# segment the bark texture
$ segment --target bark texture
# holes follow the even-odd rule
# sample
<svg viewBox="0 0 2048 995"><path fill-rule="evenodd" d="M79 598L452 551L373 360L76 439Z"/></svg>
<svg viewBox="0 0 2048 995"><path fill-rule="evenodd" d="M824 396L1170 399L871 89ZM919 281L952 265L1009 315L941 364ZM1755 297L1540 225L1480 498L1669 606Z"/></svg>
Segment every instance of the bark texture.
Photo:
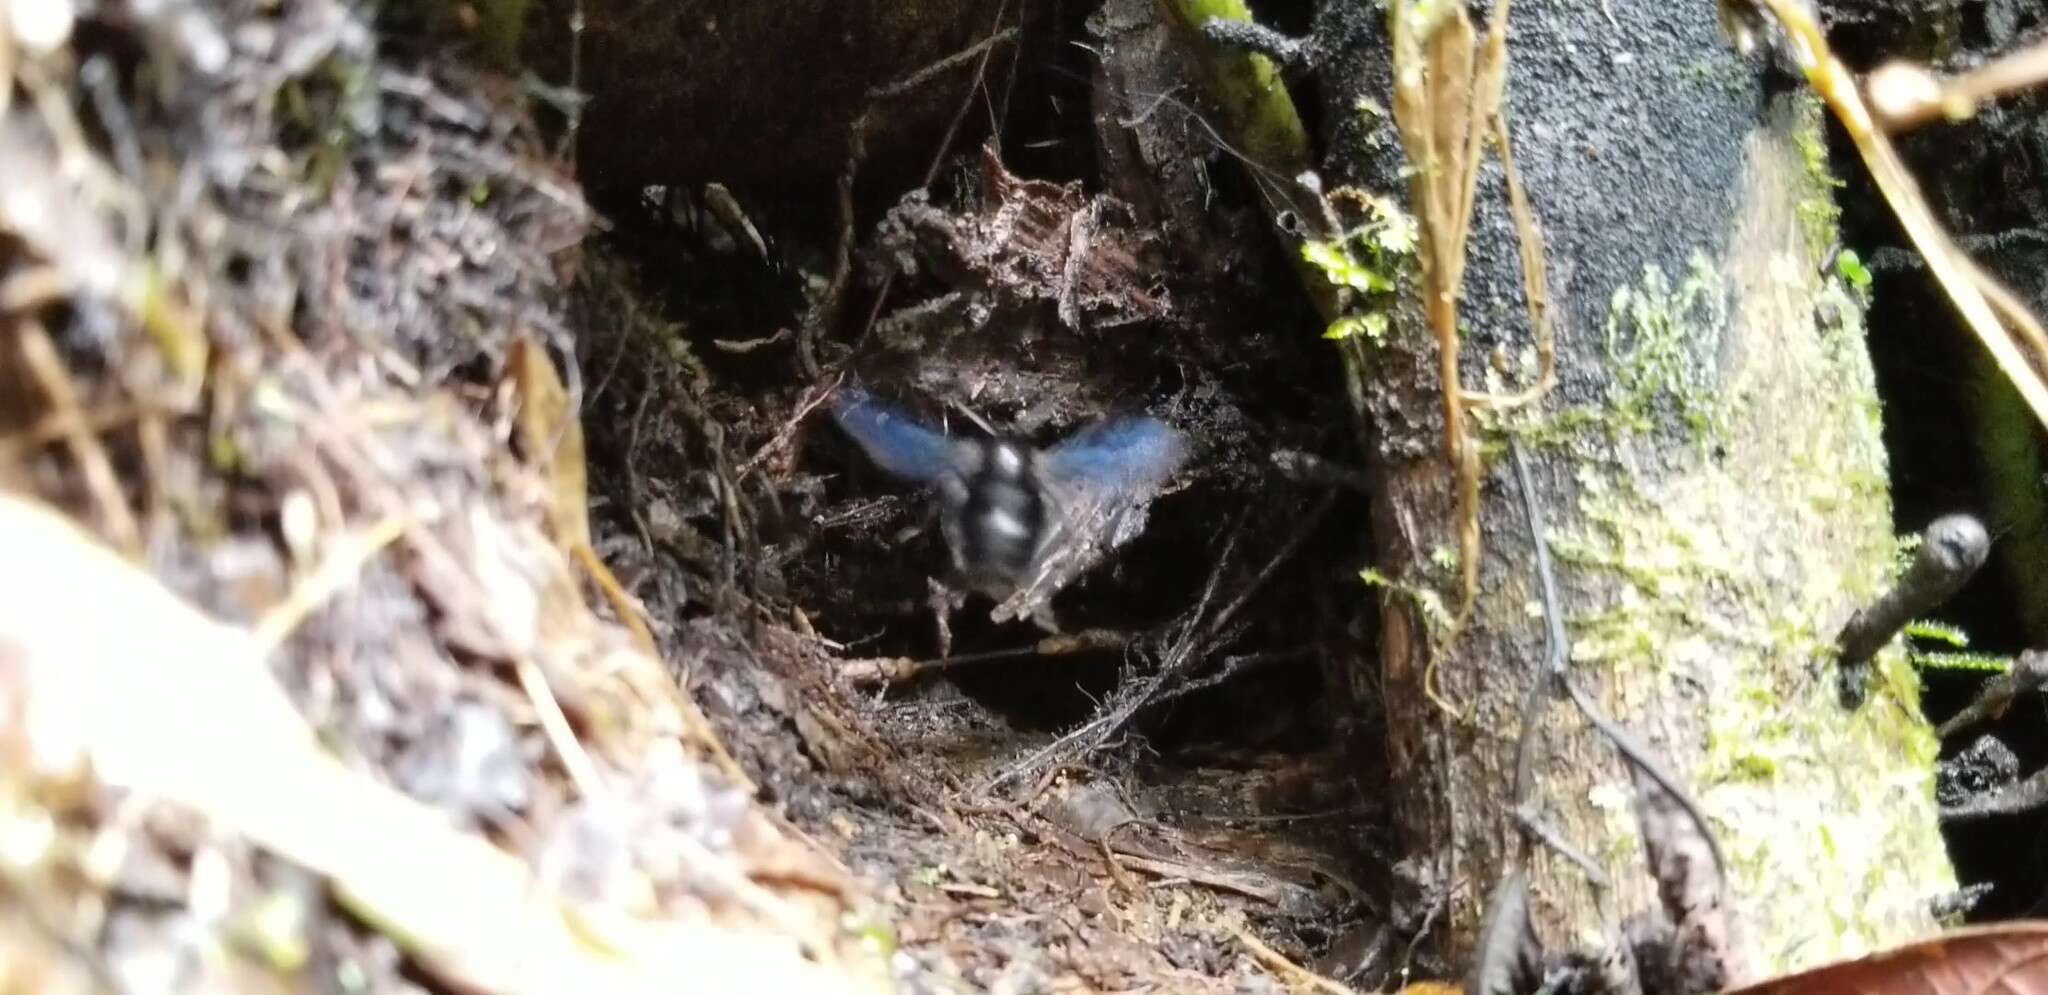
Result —
<svg viewBox="0 0 2048 995"><path fill-rule="evenodd" d="M1457 603L1455 489L1441 442L1436 347L1409 302L1363 384L1381 490L1373 522L1384 586L1383 668L1393 769L1414 772L1397 783L1396 811L1409 838L1453 884L1450 955L1461 958L1481 918L1480 904L1508 865L1514 835L1505 818L1520 700L1543 653L1532 552L1504 442L1510 432L1531 450L1560 575L1575 678L1621 723L1652 744L1707 811L1728 858L1733 898L1756 968L1770 973L1860 953L1931 929L1928 900L1954 886L1932 803L1935 740L1918 709L1916 679L1893 650L1878 658L1879 687L1860 711L1844 712L1834 698L1831 639L1856 607L1879 592L1897 565L1877 404L1857 303L1823 265L1834 237L1834 208L1817 106L1802 92L1774 92L1716 38L1712 5L1522 2L1513 8L1508 104L1518 163L1549 238L1552 304L1558 317L1560 386L1532 410L1481 421L1486 456L1481 517L1486 542L1475 614L1447 648L1427 602ZM1655 906L1622 763L1566 703L1543 709L1536 802L1565 836L1609 868L1617 888L1598 896L1573 866L1542 849L1530 870L1534 917L1550 944L1595 944L1608 924ZM1526 354L1529 335L1497 162L1483 176L1462 313L1468 386L1501 380L1482 357ZM1349 174L1382 190L1406 190L1362 151ZM1423 694L1423 675L1434 655L1439 689L1464 715L1451 719Z"/></svg>

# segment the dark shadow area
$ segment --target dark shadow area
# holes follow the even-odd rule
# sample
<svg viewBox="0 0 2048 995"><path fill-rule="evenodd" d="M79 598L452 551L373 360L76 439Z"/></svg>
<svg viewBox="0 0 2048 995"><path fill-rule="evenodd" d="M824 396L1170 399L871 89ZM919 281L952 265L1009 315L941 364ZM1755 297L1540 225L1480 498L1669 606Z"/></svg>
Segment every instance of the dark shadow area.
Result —
<svg viewBox="0 0 2048 995"><path fill-rule="evenodd" d="M2023 534L2024 503L2048 499L2048 489L2000 497L1987 470L1996 448L1985 428L1986 399L2003 389L1989 370L1982 346L1916 254L1840 128L1831 124L1830 151L1847 186L1840 191L1842 242L1859 253L1875 274L1868 337L1885 411L1885 439L1891 459L1895 520L1900 533L1915 532L1940 515L1961 511L1982 517L1994 540L1992 560L1937 616L1968 634L1972 651L2006 656L2041 643L2026 623L2029 603L2041 595L2023 579L2042 570ZM1931 125L1898 140L1899 147L1941 218L1969 253L2043 314L2048 240L2037 236L2048 222L2041 186L2046 119L2038 96L2005 100L1968 122ZM1846 62L1867 68L1890 57L1923 58L1928 51L1948 51L1956 67L2038 35L2038 12L2014 19L2010 4L1960 4L1955 37L1937 46L1907 26L1928 21L1880 3L1836 5L1832 40ZM1971 914L1978 922L2035 913L2048 893L2048 852L2034 844L2048 828L2048 816L2038 812L1946 826L1952 858L1963 883L1990 883L1994 889ZM2048 763L2048 711L2037 694L2018 700L2002 719L1944 742L1943 757L1953 756L1987 732L2013 751L2023 777ZM1925 713L1938 724L1974 699L1984 675L1966 671L1923 669ZM2025 426L2015 446L2040 445L2045 439L2038 426Z"/></svg>

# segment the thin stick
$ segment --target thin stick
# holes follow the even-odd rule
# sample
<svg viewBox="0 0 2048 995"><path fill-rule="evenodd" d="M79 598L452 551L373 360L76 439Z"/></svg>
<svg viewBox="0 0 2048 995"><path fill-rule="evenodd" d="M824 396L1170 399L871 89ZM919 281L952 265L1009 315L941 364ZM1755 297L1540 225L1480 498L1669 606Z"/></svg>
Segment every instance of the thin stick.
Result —
<svg viewBox="0 0 2048 995"><path fill-rule="evenodd" d="M365 564L404 533L408 522L400 516L386 516L366 529L341 535L315 570L292 589L284 600L265 612L254 627L253 638L260 653L266 656L273 651L311 614L356 578Z"/></svg>
<svg viewBox="0 0 2048 995"><path fill-rule="evenodd" d="M514 668L521 685L536 710L536 716L545 735L582 798L591 799L604 797L608 793L595 765L576 737L559 703L538 665L528 656L523 655L515 661Z"/></svg>
<svg viewBox="0 0 2048 995"><path fill-rule="evenodd" d="M89 429L74 386L52 340L40 322L24 315L19 322L19 344L24 363L51 405L51 417L64 427L64 440L79 468L114 545L132 554L141 549L140 529L104 448Z"/></svg>
<svg viewBox="0 0 2048 995"><path fill-rule="evenodd" d="M1510 438L1510 447L1524 501L1524 510L1533 539L1546 624L1546 667L1552 679L1567 695L1586 720L1607 739L1623 757L1668 793L1696 824L1715 860L1717 871L1725 875L1726 862L1707 817L1671 774L1629 733L1610 720L1568 674L1569 647L1541 507L1536 498L1525 450L1518 440Z"/></svg>
<svg viewBox="0 0 2048 995"><path fill-rule="evenodd" d="M1956 121L1974 115L1982 104L2009 91L2037 85L2048 79L2048 42L2041 42L1945 80L1935 76L1920 66L1904 64L1886 65L1872 73L1866 91L1888 131L1899 133L1940 118Z"/></svg>
<svg viewBox="0 0 2048 995"><path fill-rule="evenodd" d="M1295 963L1239 926L1232 925L1227 927L1236 938L1246 946L1256 960L1275 972L1307 984L1327 995L1359 995L1352 988Z"/></svg>
<svg viewBox="0 0 2048 995"><path fill-rule="evenodd" d="M1847 68L1834 57L1818 24L1795 0L1757 0L1773 14L1790 39L1810 85L1829 106L1855 144L1872 177L1901 224L1956 307L2043 425L2048 425L2048 383L2042 380L2041 368L2048 356L2029 356L2021 350L1979 288L1992 279L1959 250L1934 217L1920 189L1887 137L1879 131ZM2030 314L2016 315L2030 339L2042 337Z"/></svg>

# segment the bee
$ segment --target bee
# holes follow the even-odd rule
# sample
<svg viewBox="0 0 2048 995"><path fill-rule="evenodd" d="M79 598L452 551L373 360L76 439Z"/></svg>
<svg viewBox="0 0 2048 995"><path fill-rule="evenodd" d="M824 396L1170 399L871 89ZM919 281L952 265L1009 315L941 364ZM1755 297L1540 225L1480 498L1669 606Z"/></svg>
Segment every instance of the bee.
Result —
<svg viewBox="0 0 2048 995"><path fill-rule="evenodd" d="M998 602L992 620L1030 619L1048 632L1060 631L1050 605L1053 596L1143 530L1151 500L1187 459L1188 445L1181 432L1152 417L1129 415L1099 420L1046 449L1004 436L950 436L850 385L834 396L834 420L877 466L894 477L934 488L941 532L950 551L955 578L965 587Z"/></svg>

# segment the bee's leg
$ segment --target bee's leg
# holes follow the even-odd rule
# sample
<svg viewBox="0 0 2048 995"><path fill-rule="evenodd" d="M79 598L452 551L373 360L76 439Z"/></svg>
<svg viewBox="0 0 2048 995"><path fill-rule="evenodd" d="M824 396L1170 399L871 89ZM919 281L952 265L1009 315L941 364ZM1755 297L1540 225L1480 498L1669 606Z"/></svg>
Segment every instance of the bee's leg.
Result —
<svg viewBox="0 0 2048 995"><path fill-rule="evenodd" d="M929 597L928 604L933 613L937 640L937 658L944 659L950 657L952 637L950 626L950 615L964 605L965 593L953 590L934 577L928 580Z"/></svg>

